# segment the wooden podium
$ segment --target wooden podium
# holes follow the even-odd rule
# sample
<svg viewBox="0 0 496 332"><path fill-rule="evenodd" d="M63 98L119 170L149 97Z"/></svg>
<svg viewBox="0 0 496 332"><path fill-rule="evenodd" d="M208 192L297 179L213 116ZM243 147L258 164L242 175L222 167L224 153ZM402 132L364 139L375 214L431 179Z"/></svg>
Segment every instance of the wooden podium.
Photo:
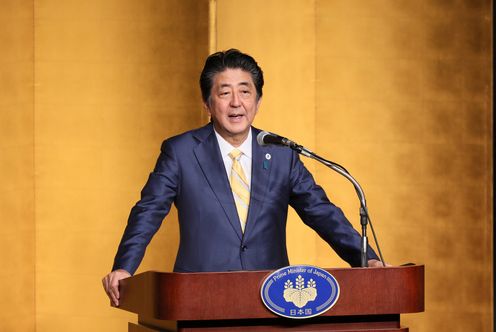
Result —
<svg viewBox="0 0 496 332"><path fill-rule="evenodd" d="M307 319L290 319L279 317L268 310L261 301L260 288L263 281L272 271L199 273L176 273L146 272L120 281L121 296L119 308L138 314L138 324L129 323L129 331L274 331L281 330L306 331L408 331L408 328L400 326L400 314L420 312L424 311L424 265L394 267L327 269L336 279L340 286L340 295L336 305L320 316Z"/></svg>

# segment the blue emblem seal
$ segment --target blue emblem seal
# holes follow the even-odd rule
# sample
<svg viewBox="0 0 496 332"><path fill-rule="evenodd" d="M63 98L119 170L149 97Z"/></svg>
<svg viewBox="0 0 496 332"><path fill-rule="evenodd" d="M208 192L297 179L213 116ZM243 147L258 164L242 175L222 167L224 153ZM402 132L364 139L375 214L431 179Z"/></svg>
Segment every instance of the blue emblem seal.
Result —
<svg viewBox="0 0 496 332"><path fill-rule="evenodd" d="M304 319L320 315L330 309L337 302L340 292L338 281L329 272L317 267L306 265L296 265L282 268L272 273L265 278L261 287L261 297L263 302L268 309L279 316L295 319Z"/></svg>

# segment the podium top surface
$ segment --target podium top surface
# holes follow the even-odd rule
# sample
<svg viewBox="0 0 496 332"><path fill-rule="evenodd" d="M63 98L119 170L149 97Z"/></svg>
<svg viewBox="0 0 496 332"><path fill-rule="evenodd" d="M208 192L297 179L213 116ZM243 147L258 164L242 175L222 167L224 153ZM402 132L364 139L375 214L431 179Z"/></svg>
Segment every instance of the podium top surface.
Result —
<svg viewBox="0 0 496 332"><path fill-rule="evenodd" d="M205 320L228 319L272 318L277 317L264 306L260 297L260 288L264 280L272 271L248 271L193 273L176 273L148 271L120 281L121 293L120 308L144 316L162 320ZM335 277L340 286L340 298L334 306L322 316L372 315L396 314L420 312L424 310L424 265L419 265L408 266L375 268L338 268L324 269Z"/></svg>

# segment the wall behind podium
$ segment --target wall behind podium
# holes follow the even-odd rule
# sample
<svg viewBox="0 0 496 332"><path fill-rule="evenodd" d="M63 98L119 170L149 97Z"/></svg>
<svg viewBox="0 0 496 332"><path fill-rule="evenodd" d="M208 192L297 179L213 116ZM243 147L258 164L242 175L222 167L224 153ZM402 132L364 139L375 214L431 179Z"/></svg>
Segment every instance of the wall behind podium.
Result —
<svg viewBox="0 0 496 332"><path fill-rule="evenodd" d="M364 187L370 211L386 260L395 265L410 262L426 264L426 313L418 315L406 315L402 321L414 331L492 331L492 178L491 19L492 3L488 1L371 1L329 0L313 1L217 0L217 49L237 47L253 54L264 68L267 82L263 101L255 125L291 138L323 156L345 166ZM307 228L293 212L289 220L288 245L292 263L309 263L324 267L346 266L317 235ZM351 184L330 170L307 159L306 164L336 204L340 206L358 230L358 200Z"/></svg>
<svg viewBox="0 0 496 332"><path fill-rule="evenodd" d="M123 331L133 316L111 308L102 290L101 279L109 270L131 206L139 199L139 192L155 162L163 139L202 123L201 97L197 87L198 74L208 51L208 12L208 1L0 1L0 67L0 215L2 225L0 247L2 267L0 274L0 331ZM173 210L170 219L154 241L140 269L171 270L178 241L176 216Z"/></svg>
<svg viewBox="0 0 496 332"><path fill-rule="evenodd" d="M492 331L492 143L491 48L492 2L484 0L431 1L251 0L170 0L68 1L8 0L0 2L0 162L1 277L0 331L123 331L133 316L109 307L99 279L108 272L130 209L153 166L164 138L207 122L196 81L207 52L235 47L254 55L267 75L264 97L255 125L284 135L345 166L364 186L372 218L387 260L395 265L411 261L426 264L426 312L402 318L412 331ZM288 242L291 261L328 267L347 266L291 212L288 227ZM171 270L177 246L177 217L174 209L150 246L139 270ZM350 183L322 166L305 159L305 163L335 203L341 206L353 224L358 228L358 203Z"/></svg>
<svg viewBox="0 0 496 332"><path fill-rule="evenodd" d="M36 313L37 331L52 331L57 328L74 331L93 325L99 326L95 330L123 330L130 315L110 309L102 291L100 279L110 270L117 245L124 229L130 208L139 197L139 193L155 163L163 139L200 125L201 107L197 82L202 60L208 53L207 39L208 17L202 15L208 8L205 1L35 1L35 144L36 190ZM140 270L171 268L178 240L174 211L170 219L155 240Z"/></svg>
<svg viewBox="0 0 496 332"><path fill-rule="evenodd" d="M0 43L2 49L0 53L0 226L0 260L2 267L0 271L0 331L35 331L35 229L34 208L35 204L34 189L34 140L33 125L34 113L33 74L34 49L33 36L33 12L32 1L11 1L0 2Z"/></svg>

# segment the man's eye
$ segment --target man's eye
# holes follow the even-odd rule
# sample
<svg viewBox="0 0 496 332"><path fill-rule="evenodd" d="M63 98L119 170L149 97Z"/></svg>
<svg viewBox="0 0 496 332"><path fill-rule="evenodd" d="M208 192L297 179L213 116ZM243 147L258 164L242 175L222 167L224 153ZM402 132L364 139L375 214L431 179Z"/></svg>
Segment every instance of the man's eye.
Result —
<svg viewBox="0 0 496 332"><path fill-rule="evenodd" d="M244 90L240 92L242 92L242 94L250 94L250 91L248 90Z"/></svg>

